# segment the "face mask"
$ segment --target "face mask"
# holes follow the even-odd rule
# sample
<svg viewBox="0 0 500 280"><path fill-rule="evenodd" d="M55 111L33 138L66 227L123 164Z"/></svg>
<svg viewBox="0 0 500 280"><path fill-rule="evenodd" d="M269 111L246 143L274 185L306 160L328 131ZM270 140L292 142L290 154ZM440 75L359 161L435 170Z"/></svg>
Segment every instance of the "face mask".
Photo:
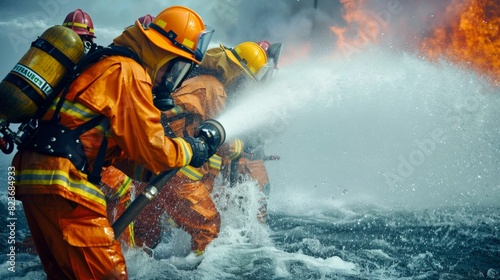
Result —
<svg viewBox="0 0 500 280"><path fill-rule="evenodd" d="M161 111L167 111L171 109L175 106L174 102L171 96L171 94L182 82L193 66L193 63L189 60L182 58L178 57L170 61L159 70L156 74L162 75L160 85L153 87L153 102L156 107ZM161 69L167 69L162 73Z"/></svg>

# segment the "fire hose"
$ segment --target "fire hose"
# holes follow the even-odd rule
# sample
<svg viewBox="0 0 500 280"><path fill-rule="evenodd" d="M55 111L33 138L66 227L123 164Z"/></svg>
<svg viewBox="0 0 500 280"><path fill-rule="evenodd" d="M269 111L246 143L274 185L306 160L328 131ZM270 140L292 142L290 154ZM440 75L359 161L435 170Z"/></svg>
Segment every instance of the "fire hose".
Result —
<svg viewBox="0 0 500 280"><path fill-rule="evenodd" d="M167 183L179 170L179 168L175 168L161 173L154 177L148 184L142 193L131 203L117 220L113 223L112 227L116 238L118 238L121 234L128 226L144 209L149 203L157 197L159 193ZM209 148L209 150L215 151L225 140L225 131L222 125L218 122L214 120L207 120L200 124L195 131L194 137L198 138L202 138Z"/></svg>

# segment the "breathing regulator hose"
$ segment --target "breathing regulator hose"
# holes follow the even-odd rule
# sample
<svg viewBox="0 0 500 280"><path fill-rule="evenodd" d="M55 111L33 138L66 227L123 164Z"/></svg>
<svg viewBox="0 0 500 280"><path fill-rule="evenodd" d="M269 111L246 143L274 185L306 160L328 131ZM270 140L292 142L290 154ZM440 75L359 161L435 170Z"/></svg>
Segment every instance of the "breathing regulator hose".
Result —
<svg viewBox="0 0 500 280"><path fill-rule="evenodd" d="M12 153L14 146L14 145L13 141L7 140L1 137L0 138L0 149L1 149L3 153L8 154Z"/></svg>
<svg viewBox="0 0 500 280"><path fill-rule="evenodd" d="M0 149L3 153L8 154L12 153L14 146L15 133L9 129L9 125L5 120L0 118Z"/></svg>

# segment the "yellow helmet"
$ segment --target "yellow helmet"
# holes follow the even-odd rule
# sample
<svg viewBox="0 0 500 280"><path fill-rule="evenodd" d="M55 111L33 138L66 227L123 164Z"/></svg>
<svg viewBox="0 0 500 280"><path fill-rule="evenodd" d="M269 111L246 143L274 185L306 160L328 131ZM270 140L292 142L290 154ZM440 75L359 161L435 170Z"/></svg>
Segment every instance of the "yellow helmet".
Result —
<svg viewBox="0 0 500 280"><path fill-rule="evenodd" d="M264 74L268 69L268 61L266 53L264 49L256 43L248 41L250 42L244 42L239 44L232 49L222 46L226 53L229 59L236 64L246 72L248 76L254 79L259 80Z"/></svg>
<svg viewBox="0 0 500 280"><path fill-rule="evenodd" d="M183 6L172 6L160 12L148 26L140 28L144 34L153 44L162 49L182 57L189 59L194 62L199 64L202 60L206 50L210 42L214 29L205 25L201 17L195 11Z"/></svg>

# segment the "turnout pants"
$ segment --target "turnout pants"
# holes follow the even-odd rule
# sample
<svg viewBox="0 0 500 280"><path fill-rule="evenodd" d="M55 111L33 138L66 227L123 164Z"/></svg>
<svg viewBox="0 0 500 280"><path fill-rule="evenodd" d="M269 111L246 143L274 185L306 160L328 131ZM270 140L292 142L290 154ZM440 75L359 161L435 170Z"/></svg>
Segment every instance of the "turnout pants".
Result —
<svg viewBox="0 0 500 280"><path fill-rule="evenodd" d="M204 251L206 246L217 237L220 229L220 216L207 188L202 181L188 182L184 181L176 175L164 188L156 199L145 208L134 222L135 244L139 246L146 245L153 248L160 242L161 236L161 218L164 211L166 211L172 220L192 237L191 246L192 251Z"/></svg>
<svg viewBox="0 0 500 280"><path fill-rule="evenodd" d="M114 233L106 216L95 212L83 206L57 195L35 194L33 195L23 195L18 198L22 201L25 214L40 258L48 279L127 279L127 274L125 262L119 242L114 240Z"/></svg>

